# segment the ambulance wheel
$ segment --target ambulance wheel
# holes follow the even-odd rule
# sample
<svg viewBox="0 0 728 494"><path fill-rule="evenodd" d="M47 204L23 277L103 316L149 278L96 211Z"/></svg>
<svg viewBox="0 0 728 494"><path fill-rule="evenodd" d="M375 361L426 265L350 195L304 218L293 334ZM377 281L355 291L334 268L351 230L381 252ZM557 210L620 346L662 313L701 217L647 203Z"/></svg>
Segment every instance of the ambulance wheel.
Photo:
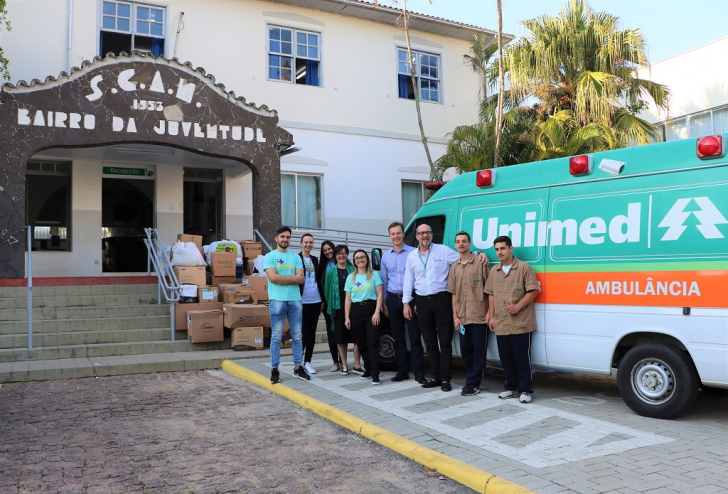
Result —
<svg viewBox="0 0 728 494"><path fill-rule="evenodd" d="M624 402L637 414L653 418L668 419L681 414L693 404L697 397L700 381L696 370L687 353L668 344L660 343L644 343L631 348L624 356L619 364L617 379L619 392Z"/></svg>
<svg viewBox="0 0 728 494"><path fill-rule="evenodd" d="M390 332L380 334L380 353L379 357L380 369L385 370L396 370L396 363L395 344L394 339Z"/></svg>

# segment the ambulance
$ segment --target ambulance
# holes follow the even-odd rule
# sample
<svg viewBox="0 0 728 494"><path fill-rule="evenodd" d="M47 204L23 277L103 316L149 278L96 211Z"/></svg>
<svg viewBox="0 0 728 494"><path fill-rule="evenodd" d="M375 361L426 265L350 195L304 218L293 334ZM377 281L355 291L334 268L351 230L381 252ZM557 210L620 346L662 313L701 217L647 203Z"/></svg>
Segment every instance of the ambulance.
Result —
<svg viewBox="0 0 728 494"><path fill-rule="evenodd" d="M532 362L535 367L607 375L616 367L618 388L623 401L637 414L657 418L673 418L688 409L695 401L700 388L728 388L728 160L725 153L728 134L723 134L538 162L462 174L447 183L433 184L440 189L423 205L406 229L406 243L416 246L415 228L422 223L432 226L434 242L453 246L455 234L463 229L472 236L473 248L485 252L493 264L497 263L492 240L501 235L511 236L515 257L532 265L542 288L535 302L538 326L532 340ZM497 349L491 337L487 359L497 361Z"/></svg>

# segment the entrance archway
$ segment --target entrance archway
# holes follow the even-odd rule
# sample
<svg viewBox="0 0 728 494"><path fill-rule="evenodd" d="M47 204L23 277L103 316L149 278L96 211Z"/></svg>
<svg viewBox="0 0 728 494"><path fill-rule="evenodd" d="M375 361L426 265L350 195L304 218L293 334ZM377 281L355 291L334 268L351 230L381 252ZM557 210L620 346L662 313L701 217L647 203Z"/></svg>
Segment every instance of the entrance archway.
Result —
<svg viewBox="0 0 728 494"><path fill-rule="evenodd" d="M280 222L280 155L293 145L292 135L278 126L277 112L265 106L256 106L226 90L201 68L193 68L191 64L135 52L131 55L98 57L57 78L49 77L43 82L36 80L3 85L0 95L0 152L5 160L0 178L0 261L4 278L23 278L25 274L25 225L26 163L35 153L52 148L89 147L136 143L170 146L209 156L235 160L251 169L253 176L253 225L264 237L271 238Z"/></svg>

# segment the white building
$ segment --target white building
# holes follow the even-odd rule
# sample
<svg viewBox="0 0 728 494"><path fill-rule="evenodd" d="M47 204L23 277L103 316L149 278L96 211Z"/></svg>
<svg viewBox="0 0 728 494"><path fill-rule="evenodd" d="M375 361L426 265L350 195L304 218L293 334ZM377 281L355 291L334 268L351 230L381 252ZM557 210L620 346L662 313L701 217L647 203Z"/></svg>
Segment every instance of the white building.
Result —
<svg viewBox="0 0 728 494"><path fill-rule="evenodd" d="M724 62L728 51L728 37L724 37L708 44L655 63L640 70L640 77L669 86L671 94L668 111L660 111L652 104L640 116L652 123L659 123L666 141L728 132L728 65Z"/></svg>
<svg viewBox="0 0 728 494"><path fill-rule="evenodd" d="M7 8L13 31L2 33L1 44L10 63L11 84L55 77L103 54L140 50L199 67L237 95L278 112L279 126L291 133L299 151L280 157L281 223L304 227L384 233L391 220L408 220L421 202L429 171L420 137L406 60L404 32L397 26L400 10L353 0L226 0L146 2L103 0L8 0ZM168 244L181 232L203 234L206 242L224 238L249 238L254 227L253 173L238 162L170 147L149 146L141 142L85 148L57 147L39 152L27 162L27 224L33 225L33 275L46 277L87 276L142 270L116 267L101 239L138 236L142 227L155 226ZM412 15L411 36L421 75L422 114L433 160L444 152L445 136L457 126L477 122L479 78L462 61L474 34L493 37L493 31L422 15Z"/></svg>

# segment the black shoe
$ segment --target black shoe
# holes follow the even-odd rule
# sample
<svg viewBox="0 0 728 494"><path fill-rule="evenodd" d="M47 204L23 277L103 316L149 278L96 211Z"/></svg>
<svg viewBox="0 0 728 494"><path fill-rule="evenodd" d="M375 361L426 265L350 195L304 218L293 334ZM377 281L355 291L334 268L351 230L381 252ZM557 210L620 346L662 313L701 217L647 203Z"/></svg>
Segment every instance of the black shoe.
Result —
<svg viewBox="0 0 728 494"><path fill-rule="evenodd" d="M464 396L472 396L480 393L480 391L479 387L480 386L467 384L467 385L462 388L461 395Z"/></svg>
<svg viewBox="0 0 728 494"><path fill-rule="evenodd" d="M432 379L421 386L424 388L432 388L441 387L443 383L442 382L441 380Z"/></svg>
<svg viewBox="0 0 728 494"><path fill-rule="evenodd" d="M279 372L277 368L272 368L271 375L271 380L270 378L271 384L273 384L280 383L280 376Z"/></svg>
<svg viewBox="0 0 728 494"><path fill-rule="evenodd" d="M391 378L391 381L396 382L404 381L409 379L409 374L398 374Z"/></svg>
<svg viewBox="0 0 728 494"><path fill-rule="evenodd" d="M443 381L441 385L441 390L444 392L450 392L452 389L451 383L448 381Z"/></svg>
<svg viewBox="0 0 728 494"><path fill-rule="evenodd" d="M354 367L352 367L351 371L354 373L361 375L365 374L365 370L363 368L359 367L360 368Z"/></svg>
<svg viewBox="0 0 728 494"><path fill-rule="evenodd" d="M427 383L427 381L424 375L422 374L418 375L415 375L415 381L419 384L423 385Z"/></svg>
<svg viewBox="0 0 728 494"><path fill-rule="evenodd" d="M372 382L370 383L373 385L380 385L381 383L380 378L377 376L373 376L371 379Z"/></svg>
<svg viewBox="0 0 728 494"><path fill-rule="evenodd" d="M360 377L361 380L366 380L371 378L372 377L370 372L369 371L364 371Z"/></svg>
<svg viewBox="0 0 728 494"><path fill-rule="evenodd" d="M309 375L305 370L303 366L302 365L295 369L294 368L293 376L300 379L305 380L310 380L310 376Z"/></svg>

